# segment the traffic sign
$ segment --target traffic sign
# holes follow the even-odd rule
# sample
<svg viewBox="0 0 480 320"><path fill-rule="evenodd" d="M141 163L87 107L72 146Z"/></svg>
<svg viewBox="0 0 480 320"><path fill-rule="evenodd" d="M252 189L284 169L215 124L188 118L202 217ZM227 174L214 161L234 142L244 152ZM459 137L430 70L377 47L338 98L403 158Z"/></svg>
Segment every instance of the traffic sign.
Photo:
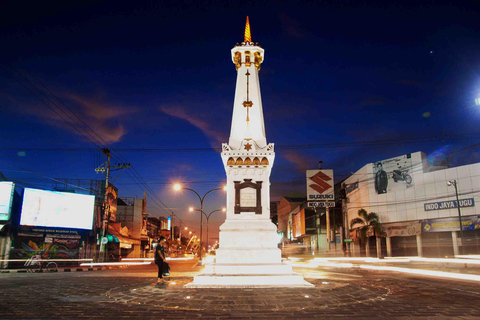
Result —
<svg viewBox="0 0 480 320"><path fill-rule="evenodd" d="M345 244L346 243L350 243L354 242L354 239L344 239Z"/></svg>
<svg viewBox="0 0 480 320"><path fill-rule="evenodd" d="M102 240L102 244L107 244L108 242L108 238L107 237L103 237Z"/></svg>

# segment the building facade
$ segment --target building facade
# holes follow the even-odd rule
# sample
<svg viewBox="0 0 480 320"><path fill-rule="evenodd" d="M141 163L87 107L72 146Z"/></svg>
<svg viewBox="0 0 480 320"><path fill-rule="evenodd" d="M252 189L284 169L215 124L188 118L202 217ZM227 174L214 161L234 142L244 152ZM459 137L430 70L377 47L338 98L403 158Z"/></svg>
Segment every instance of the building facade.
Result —
<svg viewBox="0 0 480 320"><path fill-rule="evenodd" d="M360 254L360 240L357 226L350 226L349 222L358 216L358 210L365 209L367 213L374 212L379 215L384 233L381 237L374 237L371 231L365 247L366 255L407 256L415 255L432 257L447 256L480 252L480 210L476 203L480 192L480 163L451 168L438 168L429 165L423 152L417 152L367 164L348 178L343 183L346 198L344 201L343 210L350 232L350 238L354 240L349 249L356 255ZM460 233L460 218L463 227Z"/></svg>

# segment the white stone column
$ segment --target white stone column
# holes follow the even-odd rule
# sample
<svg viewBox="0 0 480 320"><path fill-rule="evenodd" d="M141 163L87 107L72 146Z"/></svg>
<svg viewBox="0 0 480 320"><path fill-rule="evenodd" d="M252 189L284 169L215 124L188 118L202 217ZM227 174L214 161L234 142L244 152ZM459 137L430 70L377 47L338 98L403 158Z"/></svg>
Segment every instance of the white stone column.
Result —
<svg viewBox="0 0 480 320"><path fill-rule="evenodd" d="M419 235L416 235L417 248L417 253L419 257L422 257L423 255L423 247L422 238L421 234L417 234Z"/></svg>
<svg viewBox="0 0 480 320"><path fill-rule="evenodd" d="M381 258L382 254L382 249L381 251L382 247L381 239L380 237L376 237L377 257L377 258Z"/></svg>
<svg viewBox="0 0 480 320"><path fill-rule="evenodd" d="M352 257L356 257L358 256L357 251L357 249L358 245L353 242L349 243L348 243L350 251L350 253Z"/></svg>
<svg viewBox="0 0 480 320"><path fill-rule="evenodd" d="M458 236L456 231L452 231L452 240L454 253L455 257L457 255L459 255L458 237Z"/></svg>
<svg viewBox="0 0 480 320"><path fill-rule="evenodd" d="M391 237L386 237L386 243L387 251L387 255L388 257L392 257L392 252Z"/></svg>

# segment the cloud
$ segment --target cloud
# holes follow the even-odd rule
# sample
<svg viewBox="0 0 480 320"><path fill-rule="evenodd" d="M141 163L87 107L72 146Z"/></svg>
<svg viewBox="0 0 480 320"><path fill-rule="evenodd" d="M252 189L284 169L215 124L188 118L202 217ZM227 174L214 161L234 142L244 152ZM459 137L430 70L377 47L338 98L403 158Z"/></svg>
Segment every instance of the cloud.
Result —
<svg viewBox="0 0 480 320"><path fill-rule="evenodd" d="M91 99L77 95L78 94L69 93L64 95L71 100L82 106L85 114L90 117L100 120L105 120L114 118L122 116L131 113L134 109L122 106L115 104L111 104L101 101L105 99L103 94L97 94Z"/></svg>
<svg viewBox="0 0 480 320"><path fill-rule="evenodd" d="M287 35L294 38L299 39L305 38L306 34L301 30L300 25L297 21L289 17L286 13L282 12L281 14L280 12L279 18Z"/></svg>
<svg viewBox="0 0 480 320"><path fill-rule="evenodd" d="M218 130L213 129L211 124L207 120L201 119L201 115L194 114L189 110L183 107L173 106L160 106L159 109L166 114L184 120L188 122L202 131L211 141L212 146L218 148L219 144L227 142L228 138L225 133Z"/></svg>
<svg viewBox="0 0 480 320"><path fill-rule="evenodd" d="M66 103L67 108L62 104L57 101L52 99L55 104L44 98L45 103L49 105L50 108L43 104L28 104L15 102L23 108L18 108L17 112L33 115L49 125L64 129L84 137L88 140L98 140L102 143L107 143L118 142L127 132L121 121L121 117L128 114L136 111L136 108L122 106L105 102L104 94L96 94L91 98L87 98L71 92L64 92L59 94L60 97L70 101Z"/></svg>
<svg viewBox="0 0 480 320"><path fill-rule="evenodd" d="M299 171L303 172L310 169L318 164L318 160L316 160L313 158L300 153L298 151L292 150L282 150L281 154L284 159L294 164Z"/></svg>

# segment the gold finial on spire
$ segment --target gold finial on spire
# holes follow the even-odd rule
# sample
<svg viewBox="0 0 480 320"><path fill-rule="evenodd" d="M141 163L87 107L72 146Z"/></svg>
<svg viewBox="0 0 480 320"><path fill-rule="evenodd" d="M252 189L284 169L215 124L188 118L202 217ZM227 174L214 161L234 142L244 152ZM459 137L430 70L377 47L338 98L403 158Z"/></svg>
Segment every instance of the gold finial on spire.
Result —
<svg viewBox="0 0 480 320"><path fill-rule="evenodd" d="M249 21L249 17L247 16L245 29L244 38L244 42L252 42L251 37L250 26Z"/></svg>

